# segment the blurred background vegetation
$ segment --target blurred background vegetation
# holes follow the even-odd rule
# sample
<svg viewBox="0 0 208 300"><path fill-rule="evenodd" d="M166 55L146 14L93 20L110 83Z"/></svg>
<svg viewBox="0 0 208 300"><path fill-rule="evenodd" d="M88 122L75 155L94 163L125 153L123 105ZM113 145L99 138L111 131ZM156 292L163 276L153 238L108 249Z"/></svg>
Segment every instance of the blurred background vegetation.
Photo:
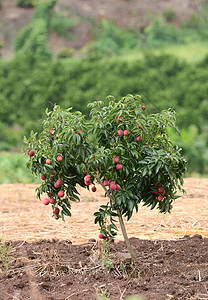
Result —
<svg viewBox="0 0 208 300"><path fill-rule="evenodd" d="M184 154L188 161L188 169L187 176L208 176L208 34L208 0L187 1L187 13L181 18L176 7L171 4L175 2L170 0L163 7L147 9L134 5L135 0L127 1L119 0L113 1L100 1L100 6L97 12L92 1L84 5L83 1L49 0L0 0L0 183L13 183L18 182L29 183L35 180L26 169L27 158L21 154L21 147L23 143L23 136L28 135L31 130L39 131L41 119L45 117L45 108L52 109L54 103L59 104L63 109L72 106L74 110L79 110L88 116L87 104L95 99L104 100L110 93L117 98L122 97L129 93L142 95L148 111L152 113L171 107L178 113L178 125L183 137L178 136L172 131L172 142L182 146ZM13 17L12 21L8 26L8 20ZM109 12L104 3L109 6Z"/></svg>

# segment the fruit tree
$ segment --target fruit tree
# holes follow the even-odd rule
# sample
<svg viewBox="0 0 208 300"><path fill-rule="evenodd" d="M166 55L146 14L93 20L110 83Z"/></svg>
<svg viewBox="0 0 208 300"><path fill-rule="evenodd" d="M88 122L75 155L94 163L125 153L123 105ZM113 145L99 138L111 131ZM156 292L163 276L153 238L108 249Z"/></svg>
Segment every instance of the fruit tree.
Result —
<svg viewBox="0 0 208 300"><path fill-rule="evenodd" d="M107 107L100 100L89 104L91 118L87 119L81 112L71 112L71 108L62 111L59 106L55 105L52 112L46 111L47 118L42 121L42 131L38 134L31 131L30 138L25 140L24 152L29 156L28 166L32 172L41 177L43 183L36 189L37 196L40 200L42 194L48 194L47 198L42 199L43 204L52 206L53 216L57 219L61 217L64 221L64 216L71 216L71 201L79 201L78 185L96 192L95 182L103 187L106 198L106 204L101 206L98 211L94 213L95 221L100 227L100 238L107 240L117 234L116 222L119 221L126 244L133 261L138 260L131 246L124 226L123 217L130 219L134 211L137 212L139 203L152 209L157 208L160 213L168 213L172 211L174 201L178 198L176 194L178 190L182 191L183 175L186 170L186 161L182 154L182 149L172 144L168 133L170 128L174 129L179 132L176 125L176 113L171 109L155 114L148 114L148 107L144 104L140 95L128 95L117 102L113 96L107 96L108 103Z"/></svg>

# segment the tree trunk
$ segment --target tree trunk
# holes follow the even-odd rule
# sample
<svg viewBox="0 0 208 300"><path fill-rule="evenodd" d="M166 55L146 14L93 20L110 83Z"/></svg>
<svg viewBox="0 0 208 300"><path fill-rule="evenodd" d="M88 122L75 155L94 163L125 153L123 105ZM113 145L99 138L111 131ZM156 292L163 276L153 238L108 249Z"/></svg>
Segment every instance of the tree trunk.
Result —
<svg viewBox="0 0 208 300"><path fill-rule="evenodd" d="M132 260L135 264L138 264L138 259L134 251L131 246L126 230L123 220L120 210L118 209L117 211L120 225L121 227L122 232L127 248L131 256Z"/></svg>
<svg viewBox="0 0 208 300"><path fill-rule="evenodd" d="M132 260L135 264L138 264L138 259L134 251L131 246L126 230L121 213L120 209L117 209L117 212L123 236L128 250L131 256ZM98 183L102 186L106 193L108 198L114 203L115 203L115 199L114 198L109 192L104 185L100 179L99 176L95 176L95 179L96 177Z"/></svg>

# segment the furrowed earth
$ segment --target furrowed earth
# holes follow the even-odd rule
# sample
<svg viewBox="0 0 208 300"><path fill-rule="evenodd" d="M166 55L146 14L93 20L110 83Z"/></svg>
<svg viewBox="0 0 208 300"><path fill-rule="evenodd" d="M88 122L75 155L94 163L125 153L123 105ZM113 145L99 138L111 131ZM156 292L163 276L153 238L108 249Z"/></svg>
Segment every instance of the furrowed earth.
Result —
<svg viewBox="0 0 208 300"><path fill-rule="evenodd" d="M109 251L99 239L99 227L93 223L93 214L106 200L101 187L97 186L97 191L93 192L79 189L81 196L81 202L72 204L72 218L66 218L66 222L52 218L51 206L44 206L35 196L36 185L15 184L11 185L0 185L0 198L1 202L0 215L0 221L1 235L5 244L1 241L0 254L0 299L33 299L37 300L88 299L125 299L129 296L136 295L146 300L180 299L195 300L208 298L208 213L207 209L208 191L208 179L202 179L186 178L184 187L188 193L175 201L172 214L160 214L155 210L140 206L139 211L129 222L125 222L127 231L133 248L139 259L138 267L132 264L122 237L120 227L117 238L109 240ZM8 245L12 245L8 262L3 261L6 255L3 251Z"/></svg>

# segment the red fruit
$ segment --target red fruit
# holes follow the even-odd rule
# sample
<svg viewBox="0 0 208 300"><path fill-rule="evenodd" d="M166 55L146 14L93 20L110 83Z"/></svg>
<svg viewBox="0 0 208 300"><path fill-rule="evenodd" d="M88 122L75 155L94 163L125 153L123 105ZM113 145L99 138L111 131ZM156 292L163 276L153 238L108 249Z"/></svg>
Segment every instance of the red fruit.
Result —
<svg viewBox="0 0 208 300"><path fill-rule="evenodd" d="M55 204L56 202L55 198L50 198L49 200L51 204Z"/></svg>
<svg viewBox="0 0 208 300"><path fill-rule="evenodd" d="M101 233L100 232L99 237L100 239L104 239L104 235Z"/></svg>
<svg viewBox="0 0 208 300"><path fill-rule="evenodd" d="M58 217L60 216L56 215L53 217L57 220L60 218Z"/></svg>
<svg viewBox="0 0 208 300"><path fill-rule="evenodd" d="M157 201L161 201L165 198L163 197L165 196L159 195L157 199L159 200Z"/></svg>
<svg viewBox="0 0 208 300"><path fill-rule="evenodd" d="M56 188L59 188L60 187L57 183L56 181L54 184L55 189Z"/></svg>
<svg viewBox="0 0 208 300"><path fill-rule="evenodd" d="M139 128L143 130L143 128L140 124L139 127Z"/></svg>
<svg viewBox="0 0 208 300"><path fill-rule="evenodd" d="M54 135L55 130L51 129L53 130L50 130L50 134L53 135Z"/></svg>
<svg viewBox="0 0 208 300"><path fill-rule="evenodd" d="M55 175L55 171L53 169L52 174L53 175Z"/></svg>
<svg viewBox="0 0 208 300"><path fill-rule="evenodd" d="M63 184L63 181L60 179L59 178L56 182L59 187Z"/></svg>
<svg viewBox="0 0 208 300"><path fill-rule="evenodd" d="M41 179L44 180L46 180L46 175L44 173L42 176L41 174Z"/></svg>
<svg viewBox="0 0 208 300"><path fill-rule="evenodd" d="M117 164L116 167L117 170L121 170L123 168L122 164Z"/></svg>
<svg viewBox="0 0 208 300"><path fill-rule="evenodd" d="M51 196L52 198L53 194L49 192L48 195L50 198Z"/></svg>
<svg viewBox="0 0 208 300"><path fill-rule="evenodd" d="M113 157L114 162L117 163L119 162L119 158L117 157Z"/></svg>
<svg viewBox="0 0 208 300"><path fill-rule="evenodd" d="M155 191L154 194L159 194L159 192L157 191Z"/></svg>
<svg viewBox="0 0 208 300"><path fill-rule="evenodd" d="M116 190L120 190L120 185L118 184L116 184Z"/></svg>
<svg viewBox="0 0 208 300"><path fill-rule="evenodd" d="M116 184L114 183L110 183L110 188L112 191L116 190Z"/></svg>
<svg viewBox="0 0 208 300"><path fill-rule="evenodd" d="M54 210L54 212L57 216L59 214L60 210L60 209L56 207Z"/></svg>
<svg viewBox="0 0 208 300"><path fill-rule="evenodd" d="M106 237L102 238L107 242L109 241L109 237L108 236Z"/></svg>
<svg viewBox="0 0 208 300"><path fill-rule="evenodd" d="M84 178L84 180L90 180L90 175L86 175Z"/></svg>
<svg viewBox="0 0 208 300"><path fill-rule="evenodd" d="M105 185L103 186L109 186L110 182L108 180L104 180L103 184Z"/></svg>
<svg viewBox="0 0 208 300"><path fill-rule="evenodd" d="M34 151L32 150L31 149L28 153L31 157L35 155Z"/></svg>
<svg viewBox="0 0 208 300"><path fill-rule="evenodd" d="M91 192L96 192L96 190L97 190L95 186L93 186L91 190L93 191Z"/></svg>
<svg viewBox="0 0 208 300"><path fill-rule="evenodd" d="M143 140L143 136L137 136L136 140L137 138L137 141L142 141Z"/></svg>
<svg viewBox="0 0 208 300"><path fill-rule="evenodd" d="M46 164L51 164L51 160L49 159L47 159L46 162Z"/></svg>
<svg viewBox="0 0 208 300"><path fill-rule="evenodd" d="M146 108L146 106L144 104L142 107L143 112Z"/></svg>
<svg viewBox="0 0 208 300"><path fill-rule="evenodd" d="M159 187L158 190L159 193L163 193L164 191L165 190L161 187Z"/></svg>
<svg viewBox="0 0 208 300"><path fill-rule="evenodd" d="M88 186L91 184L91 180L88 180L84 181L85 185Z"/></svg>
<svg viewBox="0 0 208 300"><path fill-rule="evenodd" d="M46 205L47 205L51 202L46 198L43 199L43 204Z"/></svg>
<svg viewBox="0 0 208 300"><path fill-rule="evenodd" d="M60 197L64 197L64 190L63 192L62 190L58 192L58 196Z"/></svg>
<svg viewBox="0 0 208 300"><path fill-rule="evenodd" d="M63 159L63 157L62 156L58 156L57 159L60 163Z"/></svg>
<svg viewBox="0 0 208 300"><path fill-rule="evenodd" d="M122 116L119 116L117 119L120 120L118 119L122 119Z"/></svg>
<svg viewBox="0 0 208 300"><path fill-rule="evenodd" d="M83 133L83 129L80 129L80 132Z"/></svg>
<svg viewBox="0 0 208 300"><path fill-rule="evenodd" d="M124 130L124 136L128 136L129 132L128 130Z"/></svg>
<svg viewBox="0 0 208 300"><path fill-rule="evenodd" d="M122 136L124 134L123 130L119 130L118 133L119 136Z"/></svg>

